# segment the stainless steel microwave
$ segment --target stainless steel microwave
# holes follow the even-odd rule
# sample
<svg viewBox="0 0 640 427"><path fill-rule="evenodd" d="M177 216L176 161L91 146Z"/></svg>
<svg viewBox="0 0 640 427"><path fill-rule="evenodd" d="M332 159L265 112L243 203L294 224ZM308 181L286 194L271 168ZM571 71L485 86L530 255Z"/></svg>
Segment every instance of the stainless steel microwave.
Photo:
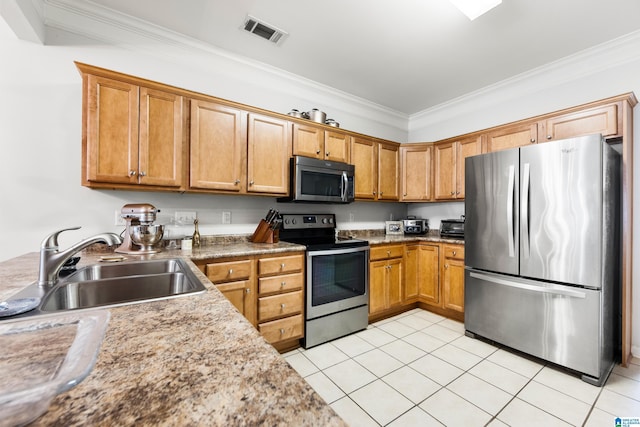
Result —
<svg viewBox="0 0 640 427"><path fill-rule="evenodd" d="M349 203L355 200L354 182L355 166L346 163L331 161L327 161L301 156L295 156L290 159L290 197L278 198L278 202L337 203Z"/></svg>

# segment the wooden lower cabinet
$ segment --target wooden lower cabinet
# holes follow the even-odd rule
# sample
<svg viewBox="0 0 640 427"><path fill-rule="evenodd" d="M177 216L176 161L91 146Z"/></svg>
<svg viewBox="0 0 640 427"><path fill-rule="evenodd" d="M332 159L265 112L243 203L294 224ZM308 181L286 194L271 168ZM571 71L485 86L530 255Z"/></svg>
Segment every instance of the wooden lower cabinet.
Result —
<svg viewBox="0 0 640 427"><path fill-rule="evenodd" d="M298 340L304 336L304 252L274 256L235 257L209 260L194 260L196 264L236 308L257 328L267 341L279 350L283 351L299 346Z"/></svg>
<svg viewBox="0 0 640 427"><path fill-rule="evenodd" d="M443 258L441 275L442 279L442 308L452 310L462 313L464 312L464 247L457 245L443 245L443 250L444 254Z"/></svg>
<svg viewBox="0 0 640 427"><path fill-rule="evenodd" d="M420 307L462 322L464 310L464 245L426 242L375 246L371 248L370 277L370 296L369 315L370 321L376 321L415 307ZM399 255L402 250L403 256Z"/></svg>

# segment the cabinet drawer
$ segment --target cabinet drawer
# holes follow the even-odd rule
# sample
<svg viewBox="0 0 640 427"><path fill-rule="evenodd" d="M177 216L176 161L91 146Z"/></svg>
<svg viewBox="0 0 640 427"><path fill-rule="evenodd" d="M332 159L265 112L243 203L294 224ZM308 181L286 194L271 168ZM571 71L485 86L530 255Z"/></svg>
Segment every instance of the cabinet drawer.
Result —
<svg viewBox="0 0 640 427"><path fill-rule="evenodd" d="M301 338L303 335L303 318L301 314L261 324L258 325L258 330L268 342L272 344L279 341L290 339Z"/></svg>
<svg viewBox="0 0 640 427"><path fill-rule="evenodd" d="M294 290L302 288L304 281L303 273L294 273L296 274L282 275L264 278L259 278L259 286L258 290L259 294L264 294Z"/></svg>
<svg viewBox="0 0 640 427"><path fill-rule="evenodd" d="M372 247L370 251L370 260L374 261L377 260L395 258L402 257L404 253L404 246L400 245L396 245L392 246L388 246Z"/></svg>
<svg viewBox="0 0 640 427"><path fill-rule="evenodd" d="M445 258L449 258L453 259L464 260L464 247L460 246L444 246L444 254Z"/></svg>
<svg viewBox="0 0 640 427"><path fill-rule="evenodd" d="M218 283L241 280L250 278L251 274L251 260L239 260L241 261L236 261L208 264L206 265L205 272L206 276L214 283Z"/></svg>
<svg viewBox="0 0 640 427"><path fill-rule="evenodd" d="M297 255L293 256L289 256L273 258L263 258L258 260L258 275L266 275L301 271L303 267L304 259L302 255Z"/></svg>
<svg viewBox="0 0 640 427"><path fill-rule="evenodd" d="M303 303L302 298L302 290L265 297L258 298L258 322L302 312Z"/></svg>

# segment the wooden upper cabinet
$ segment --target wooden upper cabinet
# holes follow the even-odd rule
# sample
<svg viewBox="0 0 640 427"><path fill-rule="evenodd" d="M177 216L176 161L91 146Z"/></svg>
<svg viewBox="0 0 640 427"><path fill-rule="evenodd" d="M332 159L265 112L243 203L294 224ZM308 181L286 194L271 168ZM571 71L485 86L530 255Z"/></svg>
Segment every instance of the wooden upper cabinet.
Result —
<svg viewBox="0 0 640 427"><path fill-rule="evenodd" d="M546 140L553 140L562 139L597 133L601 133L604 136L615 136L619 134L618 125L617 104L611 104L572 113L552 117L544 121L545 136Z"/></svg>
<svg viewBox="0 0 640 427"><path fill-rule="evenodd" d="M324 132L321 128L313 126L295 123L293 123L293 155L298 155L320 159L324 159Z"/></svg>
<svg viewBox="0 0 640 427"><path fill-rule="evenodd" d="M247 193L259 193L279 195L284 195L288 193L289 185L289 160L292 147L289 131L289 123L285 120L259 114L249 113L248 118L247 187Z"/></svg>
<svg viewBox="0 0 640 427"><path fill-rule="evenodd" d="M314 158L349 163L349 145L350 139L349 135L343 132L335 131L328 131L316 126L293 123L292 127L293 135L293 155L299 155Z"/></svg>
<svg viewBox="0 0 640 427"><path fill-rule="evenodd" d="M476 136L461 140L456 143L456 199L464 199L465 195L465 158L472 156L477 155L482 153L482 136Z"/></svg>
<svg viewBox="0 0 640 427"><path fill-rule="evenodd" d="M377 144L374 140L357 136L351 137L351 162L355 167L355 199L364 199L375 200L377 193L376 185L377 181Z"/></svg>
<svg viewBox="0 0 640 427"><path fill-rule="evenodd" d="M433 193L432 186L433 188L432 167L433 148L431 145L425 146L422 145L413 147L404 145L400 150L401 164L400 186L401 184L401 201L428 201L432 199Z"/></svg>
<svg viewBox="0 0 640 427"><path fill-rule="evenodd" d="M350 136L344 132L332 131L324 131L324 154L326 160L348 163L350 162L350 157L349 153L350 149Z"/></svg>
<svg viewBox="0 0 640 427"><path fill-rule="evenodd" d="M218 190L236 192L244 192L246 188L246 173L245 169L247 145L246 128L246 113L241 110L214 103L198 100L191 100L190 164L190 188Z"/></svg>
<svg viewBox="0 0 640 427"><path fill-rule="evenodd" d="M399 166L399 149L397 145L378 143L378 200L399 200L398 186ZM356 178L357 176L357 168L356 170Z"/></svg>
<svg viewBox="0 0 640 427"><path fill-rule="evenodd" d="M138 161L139 135L138 131L139 111L139 86L92 75L87 75L85 83L85 116L86 124L85 128L86 160L86 181L91 182L138 184Z"/></svg>
<svg viewBox="0 0 640 427"><path fill-rule="evenodd" d="M502 127L498 129L488 132L486 138L486 152L491 152L523 146L535 143L538 141L538 123L526 123L518 125Z"/></svg>
<svg viewBox="0 0 640 427"><path fill-rule="evenodd" d="M172 93L148 88L99 76L86 75L86 108L85 115L86 125L85 132L86 156L85 183L91 185L92 182L101 183L126 184L181 188L185 187L184 178L184 117L185 102L183 97Z"/></svg>
<svg viewBox="0 0 640 427"><path fill-rule="evenodd" d="M455 198L456 186L456 142L448 142L435 144L434 149L435 181L434 195L436 200L446 200Z"/></svg>

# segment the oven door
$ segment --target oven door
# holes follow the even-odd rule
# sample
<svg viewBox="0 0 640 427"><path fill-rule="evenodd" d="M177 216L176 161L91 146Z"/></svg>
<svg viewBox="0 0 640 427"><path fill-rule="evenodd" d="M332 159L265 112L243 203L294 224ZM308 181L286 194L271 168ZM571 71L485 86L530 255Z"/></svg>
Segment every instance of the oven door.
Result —
<svg viewBox="0 0 640 427"><path fill-rule="evenodd" d="M369 246L361 247L324 250L307 250L306 310L306 319L312 319L356 307L368 305L369 293L369 279L368 275L369 253Z"/></svg>

